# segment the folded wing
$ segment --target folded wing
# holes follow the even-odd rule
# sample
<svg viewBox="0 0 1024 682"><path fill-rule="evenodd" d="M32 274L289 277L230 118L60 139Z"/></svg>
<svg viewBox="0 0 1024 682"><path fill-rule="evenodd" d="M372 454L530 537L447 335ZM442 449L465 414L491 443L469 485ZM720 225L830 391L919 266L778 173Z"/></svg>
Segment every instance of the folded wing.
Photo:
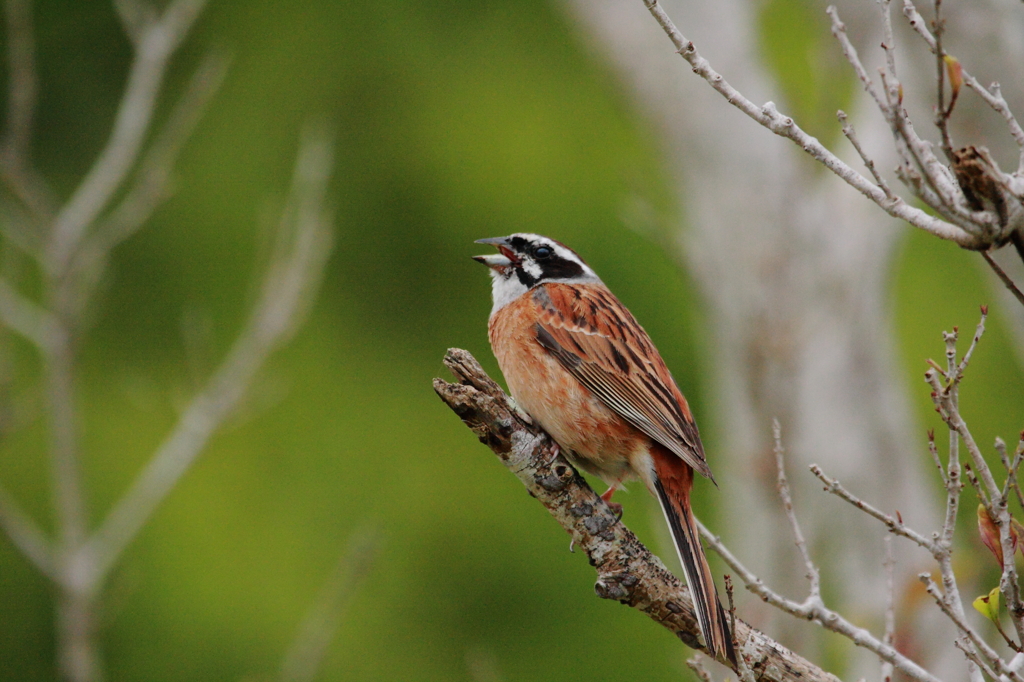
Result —
<svg viewBox="0 0 1024 682"><path fill-rule="evenodd" d="M681 458L702 475L712 478L694 420L687 404L665 364L647 335L630 313L607 288L599 284L569 286L564 284L548 283L533 289L532 298L542 311L536 330L537 341L563 366L607 406L628 422Z"/></svg>

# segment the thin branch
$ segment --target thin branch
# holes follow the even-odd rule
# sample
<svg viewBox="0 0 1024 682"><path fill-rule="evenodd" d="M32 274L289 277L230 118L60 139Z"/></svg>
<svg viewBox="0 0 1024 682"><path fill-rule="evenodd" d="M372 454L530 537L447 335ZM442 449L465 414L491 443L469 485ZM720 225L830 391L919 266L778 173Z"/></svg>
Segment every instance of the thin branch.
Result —
<svg viewBox="0 0 1024 682"><path fill-rule="evenodd" d="M0 277L0 323L30 341L40 350L44 350L51 341L51 331L56 322L50 313L18 292L4 279Z"/></svg>
<svg viewBox="0 0 1024 682"><path fill-rule="evenodd" d="M706 544L718 553L743 582L746 588L767 603L795 617L816 622L829 630L845 637L855 644L872 652L882 661L892 663L895 668L913 679L923 682L941 682L940 678L933 675L890 645L884 643L864 628L857 627L837 613L821 604L810 605L789 600L767 587L761 579L751 571L722 543L721 539L713 534L698 522L701 535Z"/></svg>
<svg viewBox="0 0 1024 682"><path fill-rule="evenodd" d="M0 485L0 526L19 550L42 574L54 580L58 579L54 557L54 551L51 541L37 524L19 506L4 487Z"/></svg>
<svg viewBox="0 0 1024 682"><path fill-rule="evenodd" d="M777 487L779 495L799 552L806 568L806 576L810 583L808 599L806 603L816 603L821 604L820 581L820 573L811 558L793 506L788 480L785 471L784 455L785 451L782 443L781 426L777 419L773 419L773 429L774 451L777 471Z"/></svg>
<svg viewBox="0 0 1024 682"><path fill-rule="evenodd" d="M970 645L970 640L965 637L954 640L954 646L961 650L969 661L977 666L992 680L999 680L1006 679L1001 677L991 665L979 655L977 651Z"/></svg>
<svg viewBox="0 0 1024 682"><path fill-rule="evenodd" d="M271 353L284 342L304 314L319 283L330 249L330 224L323 202L333 162L331 141L323 131L311 131L306 134L298 154L290 199L282 217L280 250L268 267L261 294L248 322L221 366L201 393L194 398L171 433L103 522L83 550L92 567L89 577L91 586L96 589L122 552L204 449L209 439L239 403L255 375Z"/></svg>
<svg viewBox="0 0 1024 682"><path fill-rule="evenodd" d="M962 357L960 363L956 365L953 373L950 379L953 383L959 383L963 377L965 371L973 354L979 343L985 331L985 324L988 313L988 307L984 305L980 307L980 319L969 347Z"/></svg>
<svg viewBox="0 0 1024 682"><path fill-rule="evenodd" d="M225 53L214 51L207 55L194 73L185 92L176 104L164 126L154 139L141 161L134 183L108 217L99 221L94 231L84 237L69 266L70 275L63 278L60 308L68 310L81 310L93 293L105 270L106 262L114 248L137 232L162 202L169 196L172 173L179 154L226 75L229 60Z"/></svg>
<svg viewBox="0 0 1024 682"><path fill-rule="evenodd" d="M133 44L137 46L146 27L156 21L157 17L155 7L151 4L142 0L114 0L113 4L123 29Z"/></svg>
<svg viewBox="0 0 1024 682"><path fill-rule="evenodd" d="M0 144L0 174L18 198L28 209L34 221L36 230L52 218L56 202L31 162L31 135L38 90L35 62L35 43L30 0L4 0L6 32L8 79L6 129Z"/></svg>
<svg viewBox="0 0 1024 682"><path fill-rule="evenodd" d="M1024 131L1014 116L1005 99L1002 97L998 83L993 83L991 92L980 84L967 70L963 68L962 75L965 84L975 90L988 105L1003 117L1006 122L1009 132L1021 149L1021 156L1018 172L1024 174ZM912 28L919 34L933 53L937 51L937 41L928 29L926 22L917 10L912 0L904 0L904 14Z"/></svg>
<svg viewBox="0 0 1024 682"><path fill-rule="evenodd" d="M1024 460L1024 432L1022 432L1021 437L1019 441L1012 460L1008 467L1008 471L1006 485L1010 490L1014 491L1016 499L1019 505L1024 509L1024 494L1022 494L1018 481L1018 473L1021 462ZM997 439L997 447L1001 439ZM1004 495L1008 494L1004 490ZM1003 446L1005 452L1005 444Z"/></svg>
<svg viewBox="0 0 1024 682"><path fill-rule="evenodd" d="M929 453L940 474L944 486L948 486L948 479L940 459L934 437L934 430L928 430L928 447Z"/></svg>
<svg viewBox="0 0 1024 682"><path fill-rule="evenodd" d="M842 131L844 135L851 143L874 179L876 184L883 190L887 198L894 199L895 195L891 190L885 180L878 172L873 159L868 156L860 144L853 125L849 123L847 114L841 110L837 112L837 117L842 127Z"/></svg>
<svg viewBox="0 0 1024 682"><path fill-rule="evenodd" d="M192 77L185 92L175 106L163 128L154 140L140 164L140 170L134 185L107 219L97 226L97 230L87 247L107 252L136 232L149 218L155 209L167 196L171 175L180 152L226 76L229 63L228 55L219 51L213 51L206 55Z"/></svg>
<svg viewBox="0 0 1024 682"><path fill-rule="evenodd" d="M886 87L887 101L901 106L902 100L902 93L897 74L895 55L895 40L891 16L891 0L880 0L879 4L880 18L883 34L883 41L881 46L885 57L887 71L880 72L884 83L886 72L891 80L892 89ZM887 109L891 115L892 110L891 106ZM883 113L887 110L882 108Z"/></svg>
<svg viewBox="0 0 1024 682"><path fill-rule="evenodd" d="M833 35L839 42L844 55L854 70L864 89L875 101L879 109L885 114L887 119L891 117L891 112L888 105L877 92L871 79L859 58L857 50L849 39L845 25L840 19L837 10L833 4L826 8L826 12L831 19L831 31Z"/></svg>
<svg viewBox="0 0 1024 682"><path fill-rule="evenodd" d="M30 147L32 124L38 91L35 63L35 42L33 33L31 4L30 0L4 0L7 44L7 60L9 75L6 127L3 140L3 152L7 162L16 167L24 165Z"/></svg>
<svg viewBox="0 0 1024 682"><path fill-rule="evenodd" d="M841 485L838 480L830 478L817 464L810 464L810 470L825 486L825 491L835 495L847 502L859 510L880 521L888 528L889 532L906 538L935 555L942 550L931 540L920 533L907 526L900 520L879 510L875 507L856 496Z"/></svg>
<svg viewBox="0 0 1024 682"><path fill-rule="evenodd" d="M937 74L937 100L935 124L940 133L941 146L948 160L953 161L953 148L951 139L948 129L948 122L955 104L956 94L952 94L948 109L945 104L945 85L946 65L945 60L946 54L942 45L942 39L945 29L945 22L941 15L941 0L934 0L935 18L933 22L935 39L935 51Z"/></svg>
<svg viewBox="0 0 1024 682"><path fill-rule="evenodd" d="M889 214L943 239L952 241L964 248L973 249L985 248L985 241L981 236L973 234L961 226L936 218L912 206L899 197L891 198L873 182L854 170L822 145L819 141L802 130L792 118L780 114L772 101L758 107L734 88L718 73L712 69L708 61L699 54L693 42L683 36L656 0L644 0L645 5L674 44L678 52L690 65L695 73L705 80L731 104L774 133L792 141L848 184L866 196Z"/></svg>
<svg viewBox="0 0 1024 682"><path fill-rule="evenodd" d="M205 0L174 0L164 11L159 20L149 22L139 37L135 57L128 78L128 82L116 116L114 127L106 146L89 172L55 220L47 252L47 268L50 273L62 273L78 248L81 239L112 198L137 160L154 111L156 102L170 58L183 40L205 4Z"/></svg>
<svg viewBox="0 0 1024 682"><path fill-rule="evenodd" d="M1024 305L1024 293L1015 284L1012 280L991 256L987 251L980 251L986 262L1007 288L1022 305Z"/></svg>
<svg viewBox="0 0 1024 682"><path fill-rule="evenodd" d="M280 672L280 682L313 682L316 678L329 645L335 635L353 595L361 587L369 573L379 549L380 539L378 532L364 528L354 533L331 574L319 592L299 627L298 632L283 661Z"/></svg>
<svg viewBox="0 0 1024 682"><path fill-rule="evenodd" d="M886 600L884 633L882 640L884 645L893 647L895 640L895 625L896 621L895 606L895 561L892 549L892 535L885 535L884 540L886 557L883 564L886 574ZM881 682L891 682L893 678L894 668L891 663L883 661L881 668Z"/></svg>
<svg viewBox="0 0 1024 682"><path fill-rule="evenodd" d="M951 620L970 641L977 653L984 657L983 662L998 675L1006 675L1015 682L1024 682L1023 678L1015 671L1009 669L998 654L963 618L963 614L956 611L947 603L948 599L944 598L937 585L927 573L921 573L919 578L944 614Z"/></svg>

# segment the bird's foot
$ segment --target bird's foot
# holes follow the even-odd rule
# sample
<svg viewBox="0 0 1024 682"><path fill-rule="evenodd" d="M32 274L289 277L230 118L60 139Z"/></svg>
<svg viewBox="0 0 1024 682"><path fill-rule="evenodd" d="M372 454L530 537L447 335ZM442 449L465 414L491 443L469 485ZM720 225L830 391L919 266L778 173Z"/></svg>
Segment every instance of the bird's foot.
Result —
<svg viewBox="0 0 1024 682"><path fill-rule="evenodd" d="M612 496L618 488L618 484L611 487L604 493L600 496L613 512L616 516L617 520L621 520L624 512L622 505L611 501Z"/></svg>

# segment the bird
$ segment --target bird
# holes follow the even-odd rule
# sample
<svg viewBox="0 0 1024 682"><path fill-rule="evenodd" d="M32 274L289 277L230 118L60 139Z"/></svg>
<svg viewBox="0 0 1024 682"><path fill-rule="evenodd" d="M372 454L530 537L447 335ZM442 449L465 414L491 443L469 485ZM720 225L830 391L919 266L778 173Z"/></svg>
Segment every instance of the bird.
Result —
<svg viewBox="0 0 1024 682"><path fill-rule="evenodd" d="M690 500L695 471L714 482L691 410L655 346L637 320L575 251L554 239L531 233L516 233L509 236L477 240L497 248L498 253L473 257L491 270L493 306L488 321L489 340L514 402L548 433L573 464L603 479L611 487L601 496L607 503L625 481L640 479L660 503L692 594L700 632L711 657L737 663L729 626L700 539Z"/></svg>

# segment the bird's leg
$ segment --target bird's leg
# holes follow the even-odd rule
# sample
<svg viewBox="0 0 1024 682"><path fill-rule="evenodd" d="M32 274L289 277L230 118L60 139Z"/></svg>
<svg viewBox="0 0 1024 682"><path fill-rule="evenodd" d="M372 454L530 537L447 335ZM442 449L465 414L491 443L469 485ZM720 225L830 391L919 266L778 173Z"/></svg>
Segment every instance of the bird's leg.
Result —
<svg viewBox="0 0 1024 682"><path fill-rule="evenodd" d="M623 509L622 505L611 501L612 496L621 485L623 481L620 479L614 483L611 487L600 496L618 518L620 521L623 515Z"/></svg>

